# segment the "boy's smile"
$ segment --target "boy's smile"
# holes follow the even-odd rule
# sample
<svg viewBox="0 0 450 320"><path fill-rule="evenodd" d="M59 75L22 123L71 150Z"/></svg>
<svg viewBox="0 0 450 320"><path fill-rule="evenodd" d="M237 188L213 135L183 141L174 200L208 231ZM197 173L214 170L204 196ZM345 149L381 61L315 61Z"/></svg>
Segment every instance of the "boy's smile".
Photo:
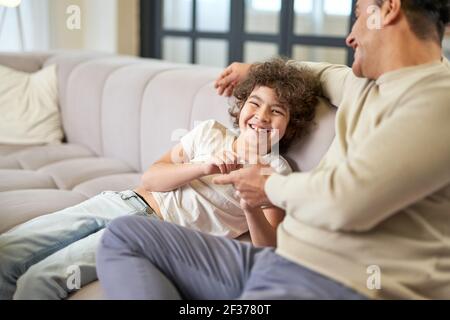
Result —
<svg viewBox="0 0 450 320"><path fill-rule="evenodd" d="M254 123L249 123L248 126L251 129L258 132L271 132L272 130L272 128L270 127L266 127L263 125L258 124Z"/></svg>
<svg viewBox="0 0 450 320"><path fill-rule="evenodd" d="M239 144L243 143L247 147L244 149L259 149L258 154L265 154L269 152L274 144L278 143L285 134L289 120L289 111L280 103L278 98L274 89L265 86L261 86L254 89L242 108L239 119L239 125L241 134L239 137ZM261 150L263 143L267 146Z"/></svg>

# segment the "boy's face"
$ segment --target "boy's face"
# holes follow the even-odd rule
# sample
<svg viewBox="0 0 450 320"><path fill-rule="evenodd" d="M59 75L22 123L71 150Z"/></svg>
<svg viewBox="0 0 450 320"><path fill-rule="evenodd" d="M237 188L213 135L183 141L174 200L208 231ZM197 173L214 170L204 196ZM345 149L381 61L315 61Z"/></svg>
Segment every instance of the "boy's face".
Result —
<svg viewBox="0 0 450 320"><path fill-rule="evenodd" d="M261 86L254 89L245 103L240 113L239 124L240 130L246 141L255 141L255 137L258 137L257 141L259 145L263 140L265 140L269 151L272 146L281 140L285 133L289 122L289 112L287 108L279 102L275 90L268 87ZM265 139L260 139L264 137Z"/></svg>

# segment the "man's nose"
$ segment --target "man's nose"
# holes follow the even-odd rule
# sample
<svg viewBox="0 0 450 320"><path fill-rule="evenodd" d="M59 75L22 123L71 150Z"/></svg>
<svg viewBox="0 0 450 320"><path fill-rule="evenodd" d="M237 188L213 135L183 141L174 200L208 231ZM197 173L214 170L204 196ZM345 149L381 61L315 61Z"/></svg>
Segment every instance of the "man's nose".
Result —
<svg viewBox="0 0 450 320"><path fill-rule="evenodd" d="M348 36L346 39L346 44L347 46L352 48L355 49L355 36L354 38L353 29L352 31Z"/></svg>

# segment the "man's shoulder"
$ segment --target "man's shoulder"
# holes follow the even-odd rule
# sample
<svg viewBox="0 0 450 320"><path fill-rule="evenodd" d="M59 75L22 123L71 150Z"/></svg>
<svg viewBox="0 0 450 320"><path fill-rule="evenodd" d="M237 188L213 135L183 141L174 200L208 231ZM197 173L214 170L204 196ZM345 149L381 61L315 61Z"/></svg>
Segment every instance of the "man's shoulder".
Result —
<svg viewBox="0 0 450 320"><path fill-rule="evenodd" d="M404 92L404 97L410 97L416 99L430 99L429 102L444 100L448 102L450 93L450 65L448 61L449 60L445 60L440 67L425 73L422 77L418 77L416 81L411 82L411 85Z"/></svg>
<svg viewBox="0 0 450 320"><path fill-rule="evenodd" d="M450 65L446 59L439 63L432 63L400 69L385 74L376 80L376 86L372 87L379 93L378 97L388 102L390 101L394 106L396 111L407 109L411 110L413 106L421 107L427 105L433 105L433 108L427 108L427 112L436 112L441 106L447 108L450 90Z"/></svg>

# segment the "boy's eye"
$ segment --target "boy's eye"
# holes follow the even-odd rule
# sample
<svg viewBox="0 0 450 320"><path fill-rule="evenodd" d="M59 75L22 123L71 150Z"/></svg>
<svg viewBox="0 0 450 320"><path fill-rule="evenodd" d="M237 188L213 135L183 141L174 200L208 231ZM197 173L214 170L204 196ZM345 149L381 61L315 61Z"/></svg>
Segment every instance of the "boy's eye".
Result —
<svg viewBox="0 0 450 320"><path fill-rule="evenodd" d="M279 111L281 110L274 109L271 111L275 114L279 115L283 115L283 112Z"/></svg>
<svg viewBox="0 0 450 320"><path fill-rule="evenodd" d="M250 103L252 106L259 107L259 105L255 102L250 101Z"/></svg>

